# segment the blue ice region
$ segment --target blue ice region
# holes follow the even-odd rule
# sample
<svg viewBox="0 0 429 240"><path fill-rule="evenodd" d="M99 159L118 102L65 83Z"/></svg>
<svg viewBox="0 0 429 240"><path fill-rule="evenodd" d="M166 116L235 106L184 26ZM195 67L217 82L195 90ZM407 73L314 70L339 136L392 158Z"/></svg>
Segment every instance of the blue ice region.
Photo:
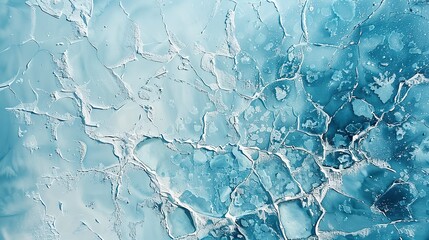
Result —
<svg viewBox="0 0 429 240"><path fill-rule="evenodd" d="M0 239L9 240L87 240L242 239L370 239L429 239L429 1L425 0L61 0L0 0Z"/></svg>

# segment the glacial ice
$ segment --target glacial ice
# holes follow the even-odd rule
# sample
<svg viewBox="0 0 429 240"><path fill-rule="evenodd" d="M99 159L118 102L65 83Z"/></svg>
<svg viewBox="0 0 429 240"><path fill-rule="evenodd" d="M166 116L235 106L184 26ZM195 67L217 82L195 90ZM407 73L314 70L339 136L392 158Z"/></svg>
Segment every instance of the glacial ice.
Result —
<svg viewBox="0 0 429 240"><path fill-rule="evenodd" d="M0 239L305 239L429 239L429 4L427 0L210 0L205 1L123 0L0 0L0 190Z"/></svg>

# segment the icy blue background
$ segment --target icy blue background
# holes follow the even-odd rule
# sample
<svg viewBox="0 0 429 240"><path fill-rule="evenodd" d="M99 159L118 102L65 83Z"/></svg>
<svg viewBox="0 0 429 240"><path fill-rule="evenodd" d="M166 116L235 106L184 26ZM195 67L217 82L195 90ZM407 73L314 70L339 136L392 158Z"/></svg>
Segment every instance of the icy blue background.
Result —
<svg viewBox="0 0 429 240"><path fill-rule="evenodd" d="M429 35L429 3L424 0L203 0L92 1L88 0L0 0L0 239L352 239L429 239Z"/></svg>

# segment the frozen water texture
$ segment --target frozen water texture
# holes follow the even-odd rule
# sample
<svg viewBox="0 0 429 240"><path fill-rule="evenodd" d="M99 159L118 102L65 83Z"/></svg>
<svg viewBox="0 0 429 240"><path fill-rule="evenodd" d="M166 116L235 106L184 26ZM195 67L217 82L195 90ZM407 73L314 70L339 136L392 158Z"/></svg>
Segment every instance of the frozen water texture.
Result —
<svg viewBox="0 0 429 240"><path fill-rule="evenodd" d="M0 0L0 239L322 239L429 239L429 2L424 0L187 0L175 1L153 0L136 1L130 0Z"/></svg>

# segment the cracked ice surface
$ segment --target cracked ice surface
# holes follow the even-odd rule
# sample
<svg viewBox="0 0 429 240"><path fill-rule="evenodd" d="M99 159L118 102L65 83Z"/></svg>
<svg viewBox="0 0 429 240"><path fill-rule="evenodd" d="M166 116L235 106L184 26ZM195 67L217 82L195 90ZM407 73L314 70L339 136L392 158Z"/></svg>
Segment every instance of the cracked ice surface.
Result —
<svg viewBox="0 0 429 240"><path fill-rule="evenodd" d="M0 212L0 239L295 239L429 239L429 2L424 0L212 0L208 1L188 0L175 1L153 0L136 1L98 0L0 0Z"/></svg>

